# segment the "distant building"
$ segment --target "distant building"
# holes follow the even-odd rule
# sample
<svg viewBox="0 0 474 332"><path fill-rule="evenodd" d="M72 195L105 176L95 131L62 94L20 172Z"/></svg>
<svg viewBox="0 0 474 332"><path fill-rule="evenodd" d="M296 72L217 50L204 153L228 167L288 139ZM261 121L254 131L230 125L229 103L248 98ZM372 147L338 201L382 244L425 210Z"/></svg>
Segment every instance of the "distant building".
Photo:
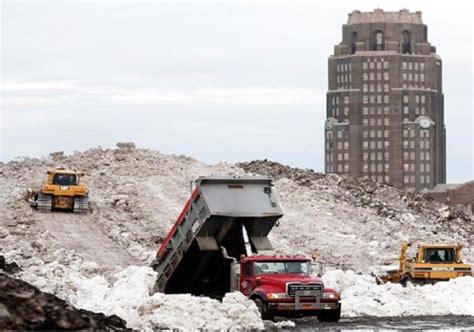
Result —
<svg viewBox="0 0 474 332"><path fill-rule="evenodd" d="M460 204L464 205L469 208L474 212L474 181L470 181L462 184L440 184L436 186L431 190L427 190L426 194L436 200L451 206L456 206Z"/></svg>
<svg viewBox="0 0 474 332"><path fill-rule="evenodd" d="M446 180L446 147L442 85L442 64L434 46L428 42L427 26L422 23L421 12L412 13L407 10L388 12L378 9L372 12L352 11L342 30L342 42L334 47L334 54L329 57L327 104L327 118L325 126L325 169L327 173L335 173L367 178L401 187L426 188L430 189Z"/></svg>

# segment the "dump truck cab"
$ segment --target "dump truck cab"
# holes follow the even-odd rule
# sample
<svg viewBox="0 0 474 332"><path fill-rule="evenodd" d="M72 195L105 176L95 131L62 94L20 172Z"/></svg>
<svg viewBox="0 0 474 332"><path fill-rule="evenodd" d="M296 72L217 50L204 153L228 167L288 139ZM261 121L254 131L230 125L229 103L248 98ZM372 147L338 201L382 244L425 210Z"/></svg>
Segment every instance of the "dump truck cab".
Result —
<svg viewBox="0 0 474 332"><path fill-rule="evenodd" d="M81 183L81 179L84 175L84 173L74 171L61 168L47 171L47 178L39 190L28 189L27 194L28 201L40 211L43 212L50 212L54 209L65 210L70 210L76 213L86 213L88 209L88 196L89 192L86 186Z"/></svg>
<svg viewBox="0 0 474 332"><path fill-rule="evenodd" d="M434 283L440 281L447 281L454 278L465 276L472 276L472 267L462 261L461 256L462 245L458 244L422 244L418 245L415 256L410 259L407 255L408 250L411 245L408 243L402 243L399 260L399 266L398 270L390 271L376 278L378 283L397 282L405 285L409 281L413 283L420 284Z"/></svg>
<svg viewBox="0 0 474 332"><path fill-rule="evenodd" d="M166 293L190 293L195 295L222 298L227 292L240 291L255 301L261 312L263 318L271 318L275 316L317 315L322 321L338 321L340 314L339 294L332 290L325 290L321 280L311 277L310 259L302 256L263 256L259 254L273 249L267 235L283 215L272 187L272 180L267 177L257 176L227 177L200 177L192 185L192 194L166 238L162 242L151 265L158 274L154 290Z"/></svg>
<svg viewBox="0 0 474 332"><path fill-rule="evenodd" d="M310 260L304 256L266 255L255 255L247 257L243 257L240 263L240 270L239 287L241 292L255 302L264 319L271 319L275 316L293 317L298 316L317 316L320 321L339 321L341 309L340 294L332 288L325 288L321 279L312 275Z"/></svg>

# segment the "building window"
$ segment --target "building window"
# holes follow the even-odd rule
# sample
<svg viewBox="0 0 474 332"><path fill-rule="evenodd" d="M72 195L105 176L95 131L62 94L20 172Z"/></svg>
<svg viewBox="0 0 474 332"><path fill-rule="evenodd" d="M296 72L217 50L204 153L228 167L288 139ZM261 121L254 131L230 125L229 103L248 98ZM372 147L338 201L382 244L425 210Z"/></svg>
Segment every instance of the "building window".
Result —
<svg viewBox="0 0 474 332"><path fill-rule="evenodd" d="M405 30L402 34L402 53L405 54L410 54L411 52L411 35L409 31Z"/></svg>
<svg viewBox="0 0 474 332"><path fill-rule="evenodd" d="M363 69L366 70L368 69L368 63L367 62L363 62Z"/></svg>
<svg viewBox="0 0 474 332"><path fill-rule="evenodd" d="M384 50L384 36L382 31L378 30L377 29L374 33L373 38L373 50Z"/></svg>

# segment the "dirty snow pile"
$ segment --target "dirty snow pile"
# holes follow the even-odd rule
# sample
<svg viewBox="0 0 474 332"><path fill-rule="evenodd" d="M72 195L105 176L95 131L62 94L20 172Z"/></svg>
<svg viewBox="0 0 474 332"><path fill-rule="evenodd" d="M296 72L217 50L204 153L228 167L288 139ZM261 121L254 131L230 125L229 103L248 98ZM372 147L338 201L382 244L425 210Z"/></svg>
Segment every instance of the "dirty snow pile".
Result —
<svg viewBox="0 0 474 332"><path fill-rule="evenodd" d="M314 250L318 251L323 261L331 267L369 273L384 270L383 266L397 265L401 242L409 242L415 244L444 242L451 243L456 242L464 245L463 256L466 261L474 263L474 221L469 210L461 207L450 208L409 190L405 191L384 184L380 184L367 180L320 174L311 170L304 170L265 160L237 164L250 173L270 176L276 180L275 185L279 202L284 212L279 227L274 228L269 237L278 252L297 252L308 255Z"/></svg>
<svg viewBox="0 0 474 332"><path fill-rule="evenodd" d="M343 300L344 316L405 316L428 315L444 315L448 314L459 315L474 315L474 277L462 277L445 282L441 282L434 285L414 286L409 282L407 288L399 284L388 283L374 286L374 278L367 275L358 274L353 271L332 270L325 273L323 280L326 286L335 288L340 291Z"/></svg>
<svg viewBox="0 0 474 332"><path fill-rule="evenodd" d="M154 150L138 149L131 143L122 143L115 149L96 148L66 156L60 152L43 159L24 158L0 164L0 236L2 254L8 261L20 264L19 277L82 308L117 315L127 320L128 326L135 328L177 328L198 327L214 329L222 327L249 328L262 326L252 303L237 294L229 294L222 303L213 300L185 295L147 295L154 274L147 266L177 217L190 193L190 182L200 176L258 174L272 176L275 180L275 190L285 215L269 235L276 252L309 254L316 249L327 267L347 271L331 272L327 278L343 291L343 315L431 314L433 302L428 293L437 294L448 285L460 304L474 287L471 283L459 280L417 290L418 297L410 297L396 287L375 285L368 275L396 262L401 242L458 242L465 245L464 259L474 263L473 223L468 211L448 207L428 200L422 195L365 180L358 180L293 168L267 161L258 161L236 165L225 163L209 165L185 156L166 155ZM67 213L38 213L30 208L23 198L26 187L37 187L45 177L47 170L60 166L85 172L84 183L89 187L92 210L87 216ZM395 302L407 301L404 312L394 307L374 304L387 291ZM356 310L360 298L373 302L373 312ZM443 314L462 313L457 305ZM352 282L343 284L343 275Z"/></svg>
<svg viewBox="0 0 474 332"><path fill-rule="evenodd" d="M196 329L235 329L248 328L263 329L263 324L257 308L254 303L238 292L228 293L221 302L205 297L197 297L186 294L178 295L167 295L160 293L149 295L156 279L156 274L150 267L139 267L131 266L115 275L116 281L108 282L105 278L98 276L91 279L79 277L73 278L72 283L77 291L66 299L78 307L97 312L115 314L125 319L128 323L128 327L137 329L150 328L157 329L170 327L187 330Z"/></svg>

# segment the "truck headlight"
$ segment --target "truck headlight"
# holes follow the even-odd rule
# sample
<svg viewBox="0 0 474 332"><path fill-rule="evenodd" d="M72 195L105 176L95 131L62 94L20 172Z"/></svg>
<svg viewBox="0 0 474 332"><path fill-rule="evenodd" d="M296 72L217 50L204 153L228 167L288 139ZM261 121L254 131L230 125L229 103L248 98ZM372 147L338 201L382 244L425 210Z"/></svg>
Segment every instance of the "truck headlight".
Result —
<svg viewBox="0 0 474 332"><path fill-rule="evenodd" d="M267 293L267 299L272 300L277 299L281 299L286 298L286 294L284 293Z"/></svg>
<svg viewBox="0 0 474 332"><path fill-rule="evenodd" d="M333 293L324 293L323 296L324 299L337 299L337 294Z"/></svg>

